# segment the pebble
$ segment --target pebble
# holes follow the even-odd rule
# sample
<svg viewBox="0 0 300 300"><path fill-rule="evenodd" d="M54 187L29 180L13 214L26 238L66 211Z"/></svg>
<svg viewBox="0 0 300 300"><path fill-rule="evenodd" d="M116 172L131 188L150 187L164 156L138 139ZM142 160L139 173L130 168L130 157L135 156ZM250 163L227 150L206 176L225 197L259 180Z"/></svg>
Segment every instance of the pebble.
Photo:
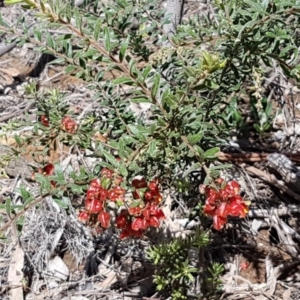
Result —
<svg viewBox="0 0 300 300"><path fill-rule="evenodd" d="M6 87L3 91L4 96L5 95L8 95L12 89L11 87Z"/></svg>
<svg viewBox="0 0 300 300"><path fill-rule="evenodd" d="M57 256L52 259L50 259L48 265L48 269L53 275L56 281L65 281L68 279L69 275L69 269L60 257Z"/></svg>

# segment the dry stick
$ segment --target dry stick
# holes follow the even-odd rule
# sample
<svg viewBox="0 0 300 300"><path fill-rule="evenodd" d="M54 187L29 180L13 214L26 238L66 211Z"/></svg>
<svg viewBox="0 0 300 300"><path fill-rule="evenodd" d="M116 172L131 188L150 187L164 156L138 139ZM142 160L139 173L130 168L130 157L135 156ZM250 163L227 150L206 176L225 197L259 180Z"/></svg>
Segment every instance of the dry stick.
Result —
<svg viewBox="0 0 300 300"><path fill-rule="evenodd" d="M26 112L34 106L34 103L33 102L29 102L24 109L22 109L16 112L16 111L13 112L8 114L1 117L0 118L0 122L3 122L10 119L14 117L16 117L20 115L25 112Z"/></svg>
<svg viewBox="0 0 300 300"><path fill-rule="evenodd" d="M13 222L26 212L26 211L34 206L40 202L44 199L44 197L48 196L50 194L46 194L46 195L41 196L37 198L37 199L32 202L27 205L29 206L24 207L24 209L16 214L12 219L7 222L0 228L0 232L4 232Z"/></svg>
<svg viewBox="0 0 300 300"><path fill-rule="evenodd" d="M254 152L238 153L229 153L219 152L218 155L218 159L221 161L230 161L243 163L244 162L257 162L266 161L267 159L267 155L271 154L269 153L258 153ZM300 153L298 152L293 153L289 152L280 152L278 153L283 154L289 158L290 160L298 162L300 161ZM274 150L273 153L275 152Z"/></svg>
<svg viewBox="0 0 300 300"><path fill-rule="evenodd" d="M300 212L300 207L296 205L288 205L281 208L275 208L271 211L279 216L287 216L293 214L299 214ZM251 209L248 213L247 217L248 216L250 218L269 218L270 216L270 211L266 209Z"/></svg>
<svg viewBox="0 0 300 300"><path fill-rule="evenodd" d="M248 172L258 177L274 186L279 189L283 192L289 195L295 199L296 200L300 202L300 195L294 192L284 185L279 182L274 176L270 174L260 170L252 166L247 166L246 164L242 164L241 167L242 167Z"/></svg>

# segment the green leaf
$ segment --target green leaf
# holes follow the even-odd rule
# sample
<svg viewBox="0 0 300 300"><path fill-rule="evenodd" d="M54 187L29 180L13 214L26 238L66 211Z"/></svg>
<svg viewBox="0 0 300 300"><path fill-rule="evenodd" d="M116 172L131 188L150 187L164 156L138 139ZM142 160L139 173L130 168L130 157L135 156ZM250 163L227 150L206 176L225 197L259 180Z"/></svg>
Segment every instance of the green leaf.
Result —
<svg viewBox="0 0 300 300"><path fill-rule="evenodd" d="M146 66L143 70L142 75L145 81L147 79L148 75L152 68L152 67L153 66L150 65Z"/></svg>
<svg viewBox="0 0 300 300"><path fill-rule="evenodd" d="M99 161L98 164L103 167L113 170L116 168L112 165L104 161Z"/></svg>
<svg viewBox="0 0 300 300"><path fill-rule="evenodd" d="M119 61L122 62L123 62L123 60L125 56L128 46L129 41L129 37L127 37L125 41L123 41L120 48L119 57Z"/></svg>
<svg viewBox="0 0 300 300"><path fill-rule="evenodd" d="M36 30L34 33L35 36L38 41L41 42L42 40L42 35L41 31Z"/></svg>
<svg viewBox="0 0 300 300"><path fill-rule="evenodd" d="M4 4L8 5L12 5L24 2L23 0L5 0L4 3Z"/></svg>
<svg viewBox="0 0 300 300"><path fill-rule="evenodd" d="M81 34L82 32L82 17L78 9L74 9L74 15L76 28L80 30Z"/></svg>
<svg viewBox="0 0 300 300"><path fill-rule="evenodd" d="M73 65L68 65L65 69L65 73L68 73L66 74L71 73L77 69L77 67Z"/></svg>
<svg viewBox="0 0 300 300"><path fill-rule="evenodd" d="M49 178L46 177L41 174L37 173L35 175L35 180L39 183L41 184L41 190L50 191L52 187L51 183L50 182Z"/></svg>
<svg viewBox="0 0 300 300"><path fill-rule="evenodd" d="M85 53L80 56L86 58L90 58L92 59L94 55L98 54L98 51L94 49L89 49L88 51L84 52Z"/></svg>
<svg viewBox="0 0 300 300"><path fill-rule="evenodd" d="M50 48L55 49L55 44L53 39L49 33L47 33L46 36L47 44Z"/></svg>
<svg viewBox="0 0 300 300"><path fill-rule="evenodd" d="M118 168L120 164L119 163L113 155L108 152L104 150L103 149L102 153L110 164L116 168Z"/></svg>
<svg viewBox="0 0 300 300"><path fill-rule="evenodd" d="M202 161L203 163L204 157L204 152L202 148L197 145L194 145L194 147L200 157L200 158Z"/></svg>
<svg viewBox="0 0 300 300"><path fill-rule="evenodd" d="M79 194L83 193L83 187L81 185L73 184L75 183L70 183L66 186L71 189L73 193Z"/></svg>
<svg viewBox="0 0 300 300"><path fill-rule="evenodd" d="M158 153L157 146L158 142L157 140L153 140L149 143L148 150L149 151L147 151L150 157L155 158L157 155L157 151Z"/></svg>
<svg viewBox="0 0 300 300"><path fill-rule="evenodd" d="M125 166L121 164L119 164L118 169L119 173L124 177L127 177L128 176L128 172Z"/></svg>
<svg viewBox="0 0 300 300"><path fill-rule="evenodd" d="M129 77L118 77L120 78L116 78L113 82L113 84L125 84L130 85L134 84L134 81Z"/></svg>
<svg viewBox="0 0 300 300"><path fill-rule="evenodd" d="M199 143L202 139L204 135L204 132L199 132L201 133L192 134L187 136L189 143L193 145Z"/></svg>
<svg viewBox="0 0 300 300"><path fill-rule="evenodd" d="M102 23L99 17L96 22L94 24L94 30L93 35L95 40L98 41L100 33L100 31Z"/></svg>
<svg viewBox="0 0 300 300"><path fill-rule="evenodd" d="M152 103L152 101L146 96L141 96L143 95L139 96L138 96L131 98L131 102L134 103Z"/></svg>
<svg viewBox="0 0 300 300"><path fill-rule="evenodd" d="M11 199L9 198L7 198L5 205L6 212L9 218L11 219Z"/></svg>
<svg viewBox="0 0 300 300"><path fill-rule="evenodd" d="M143 142L146 142L146 138L145 137L137 127L131 124L129 124L128 127L131 133L139 140Z"/></svg>
<svg viewBox="0 0 300 300"><path fill-rule="evenodd" d="M105 47L105 49L109 52L111 52L112 46L111 48L110 32L107 26L106 28L105 26L104 31Z"/></svg>
<svg viewBox="0 0 300 300"><path fill-rule="evenodd" d="M54 198L54 200L60 207L64 209L68 209L70 205L70 199L67 197L63 197L60 199Z"/></svg>
<svg viewBox="0 0 300 300"><path fill-rule="evenodd" d="M221 164L223 165L213 166L208 169L213 170L220 170L232 168L232 164Z"/></svg>
<svg viewBox="0 0 300 300"><path fill-rule="evenodd" d="M216 147L212 148L204 152L204 159L215 159L219 156L216 155L220 152L220 148L219 147Z"/></svg>
<svg viewBox="0 0 300 300"><path fill-rule="evenodd" d="M265 12L265 10L264 6L262 6L256 2L249 0L245 0L243 1L247 4L251 7L252 7L254 12L258 12L263 13Z"/></svg>
<svg viewBox="0 0 300 300"><path fill-rule="evenodd" d="M151 96L154 100L156 98L157 94L160 84L160 79L161 77L159 73L156 73L154 77L153 84L151 91Z"/></svg>
<svg viewBox="0 0 300 300"><path fill-rule="evenodd" d="M19 191L21 195L21 196L24 200L25 201L32 195L22 186L20 186L20 190Z"/></svg>
<svg viewBox="0 0 300 300"><path fill-rule="evenodd" d="M64 176L64 172L61 170L57 170L58 165L57 167L56 165L55 176L49 176L50 181L51 180L55 180L59 185L66 185L67 183Z"/></svg>

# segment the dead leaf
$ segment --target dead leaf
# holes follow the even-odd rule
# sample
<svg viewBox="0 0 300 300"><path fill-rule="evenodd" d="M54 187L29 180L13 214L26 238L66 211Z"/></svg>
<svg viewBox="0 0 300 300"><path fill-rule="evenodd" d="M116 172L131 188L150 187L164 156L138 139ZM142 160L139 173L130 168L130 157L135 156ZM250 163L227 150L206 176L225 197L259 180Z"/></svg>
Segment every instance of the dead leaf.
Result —
<svg viewBox="0 0 300 300"><path fill-rule="evenodd" d="M17 69L13 68L5 68L7 69L0 68L0 72L6 73L8 75L12 77L16 77L20 75L20 73Z"/></svg>
<svg viewBox="0 0 300 300"><path fill-rule="evenodd" d="M14 80L13 77L10 76L10 75L2 73L1 75L0 73L0 82L4 83L2 84L5 85L9 85L13 84Z"/></svg>

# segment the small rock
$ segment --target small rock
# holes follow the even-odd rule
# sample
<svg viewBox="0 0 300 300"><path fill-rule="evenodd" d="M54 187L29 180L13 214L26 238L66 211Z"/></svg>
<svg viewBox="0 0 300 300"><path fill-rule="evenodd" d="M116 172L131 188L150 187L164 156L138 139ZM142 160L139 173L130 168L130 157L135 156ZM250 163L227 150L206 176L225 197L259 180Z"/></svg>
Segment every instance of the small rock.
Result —
<svg viewBox="0 0 300 300"><path fill-rule="evenodd" d="M68 279L69 275L69 269L60 257L57 256L50 260L49 261L48 266L48 270L50 271L55 279L59 281L65 281Z"/></svg>
<svg viewBox="0 0 300 300"><path fill-rule="evenodd" d="M20 85L18 85L17 84L16 89L18 93L18 95L23 96L25 94L25 90L24 86Z"/></svg>
<svg viewBox="0 0 300 300"><path fill-rule="evenodd" d="M51 289L56 288L60 285L55 281L51 281L49 282L48 283L48 288Z"/></svg>
<svg viewBox="0 0 300 300"><path fill-rule="evenodd" d="M12 89L11 87L6 87L3 92L3 94L8 95Z"/></svg>

